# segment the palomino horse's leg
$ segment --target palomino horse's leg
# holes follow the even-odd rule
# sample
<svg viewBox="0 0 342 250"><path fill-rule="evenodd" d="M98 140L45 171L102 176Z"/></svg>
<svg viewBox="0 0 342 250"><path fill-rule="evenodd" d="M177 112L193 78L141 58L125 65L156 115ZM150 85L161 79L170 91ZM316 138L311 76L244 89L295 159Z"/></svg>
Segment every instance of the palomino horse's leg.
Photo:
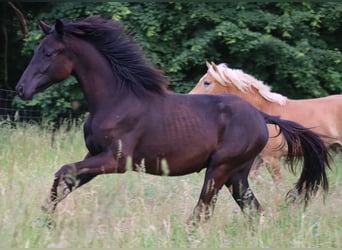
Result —
<svg viewBox="0 0 342 250"><path fill-rule="evenodd" d="M255 159L252 165L249 175L251 179L255 180L257 179L259 174L259 170L263 163L264 162L261 156L259 154Z"/></svg>
<svg viewBox="0 0 342 250"><path fill-rule="evenodd" d="M282 177L280 165L280 158L276 157L270 157L270 158L265 164L267 169L271 175L272 179L275 184L278 184L282 182Z"/></svg>
<svg viewBox="0 0 342 250"><path fill-rule="evenodd" d="M259 169L263 166L265 166L272 178L272 180L274 184L278 184L282 182L282 177L280 165L280 160L281 159L276 156L266 156L258 155L253 163L252 167L250 171L249 176L252 180L258 181L259 175Z"/></svg>
<svg viewBox="0 0 342 250"><path fill-rule="evenodd" d="M43 209L51 214L54 211L58 203L62 200L67 197L67 195L75 189L88 182L96 176L100 174L119 172L123 170L119 169L113 156L110 152L104 152L94 156L87 157L82 161L73 164L69 164L62 167L56 172L54 181L51 189L50 196L46 205Z"/></svg>
<svg viewBox="0 0 342 250"><path fill-rule="evenodd" d="M241 170L236 173L228 179L228 180L225 184L231 193L234 199L237 203L242 211L246 214L251 215L255 213L255 212L260 213L263 211L260 204L256 198L249 185L248 181L248 177L249 171L254 160L252 160L245 163Z"/></svg>

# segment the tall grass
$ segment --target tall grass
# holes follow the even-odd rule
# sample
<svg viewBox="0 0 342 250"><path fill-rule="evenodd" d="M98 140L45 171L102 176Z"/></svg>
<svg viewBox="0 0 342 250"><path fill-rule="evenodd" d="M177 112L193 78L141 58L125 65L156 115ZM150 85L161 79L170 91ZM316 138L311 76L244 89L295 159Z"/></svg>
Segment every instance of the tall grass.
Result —
<svg viewBox="0 0 342 250"><path fill-rule="evenodd" d="M56 225L53 230L46 227L41 219L45 216L40 209L48 195L53 179L53 175L62 165L82 159L86 152L83 140L83 129L74 125L69 131L64 127L57 133L54 142L51 141L51 130L47 128L43 129L35 125L22 125L12 126L0 124L0 192L1 196L0 207L0 247L92 247L96 248L107 247L271 247L310 247L342 247L342 168L342 156L335 157L333 171L329 171L330 191L325 201L319 196L311 202L308 208L304 211L302 205L287 205L284 199L286 192L292 187L297 178L284 169L284 183L275 187L266 170L261 171L262 183L251 182L254 192L265 209L265 220L263 224L249 222L239 211L227 189L221 189L214 214L210 221L193 230L187 228L186 221L197 201L204 178L203 172L181 177L163 177L153 176L142 173L128 172L124 174L98 176L91 182L70 194L58 207L55 216Z"/></svg>

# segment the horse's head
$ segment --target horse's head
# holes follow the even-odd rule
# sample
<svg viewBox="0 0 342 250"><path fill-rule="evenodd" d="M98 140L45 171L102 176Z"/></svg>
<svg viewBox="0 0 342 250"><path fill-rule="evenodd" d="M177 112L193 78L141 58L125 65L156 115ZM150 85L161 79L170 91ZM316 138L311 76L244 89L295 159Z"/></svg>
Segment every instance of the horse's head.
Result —
<svg viewBox="0 0 342 250"><path fill-rule="evenodd" d="M44 90L48 87L67 78L71 74L73 67L68 51L63 40L64 29L64 25L61 20L57 20L54 29L41 21L38 22L44 34L44 37L36 48L33 57L25 70L16 86L16 90L19 96L23 99L32 99L35 94Z"/></svg>
<svg viewBox="0 0 342 250"><path fill-rule="evenodd" d="M218 65L211 63L211 64L207 62L208 71L200 80L197 84L189 93L192 94L222 94L227 93L234 94L241 97L246 100L255 105L258 105L262 102L259 100L278 103L280 105L285 105L287 97L283 96L280 94L272 92L270 87L259 80L250 75L245 73L239 69L230 69L226 64L222 63Z"/></svg>
<svg viewBox="0 0 342 250"><path fill-rule="evenodd" d="M192 94L214 94L233 93L234 91L234 87L231 83L231 80L221 73L219 66L218 66L212 62L213 63L210 63L206 62L206 63L208 70L206 74L202 77L196 85L189 93Z"/></svg>

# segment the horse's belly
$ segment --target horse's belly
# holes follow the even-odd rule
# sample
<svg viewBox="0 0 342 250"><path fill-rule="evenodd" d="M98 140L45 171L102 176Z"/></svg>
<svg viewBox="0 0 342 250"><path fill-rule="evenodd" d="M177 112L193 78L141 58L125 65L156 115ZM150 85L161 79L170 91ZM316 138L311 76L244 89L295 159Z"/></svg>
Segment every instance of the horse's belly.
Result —
<svg viewBox="0 0 342 250"><path fill-rule="evenodd" d="M174 148L174 150L164 151L160 150L153 150L145 153L143 152L136 152L134 158L135 166L134 170L138 171L142 169L147 173L157 175L163 175L176 176L189 174L201 171L205 167L210 155L213 150L204 149L200 146L189 148L179 146Z"/></svg>

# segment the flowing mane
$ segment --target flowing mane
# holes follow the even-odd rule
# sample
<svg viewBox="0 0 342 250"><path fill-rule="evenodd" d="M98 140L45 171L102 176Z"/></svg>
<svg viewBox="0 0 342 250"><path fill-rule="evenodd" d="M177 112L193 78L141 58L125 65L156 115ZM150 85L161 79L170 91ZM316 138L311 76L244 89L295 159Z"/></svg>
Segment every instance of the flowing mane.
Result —
<svg viewBox="0 0 342 250"><path fill-rule="evenodd" d="M277 93L271 92L270 86L266 85L261 81L256 79L252 76L245 73L239 69L232 69L228 67L224 62L220 64L215 67L219 70L215 71L212 65L209 67L208 71L221 85L226 86L228 82L233 83L236 88L243 92L249 91L253 87L257 89L259 94L265 99L271 102L277 103L280 105L285 105L287 97Z"/></svg>
<svg viewBox="0 0 342 250"><path fill-rule="evenodd" d="M161 94L163 94L167 88L167 81L163 73L150 64L146 59L140 48L132 38L126 34L120 23L114 20L109 20L105 19L100 16L92 16L77 22L63 21L64 25L64 32L74 35L90 43L101 53L107 58L119 80L117 84L120 84L120 88L128 88L137 96L142 96L150 92Z"/></svg>

